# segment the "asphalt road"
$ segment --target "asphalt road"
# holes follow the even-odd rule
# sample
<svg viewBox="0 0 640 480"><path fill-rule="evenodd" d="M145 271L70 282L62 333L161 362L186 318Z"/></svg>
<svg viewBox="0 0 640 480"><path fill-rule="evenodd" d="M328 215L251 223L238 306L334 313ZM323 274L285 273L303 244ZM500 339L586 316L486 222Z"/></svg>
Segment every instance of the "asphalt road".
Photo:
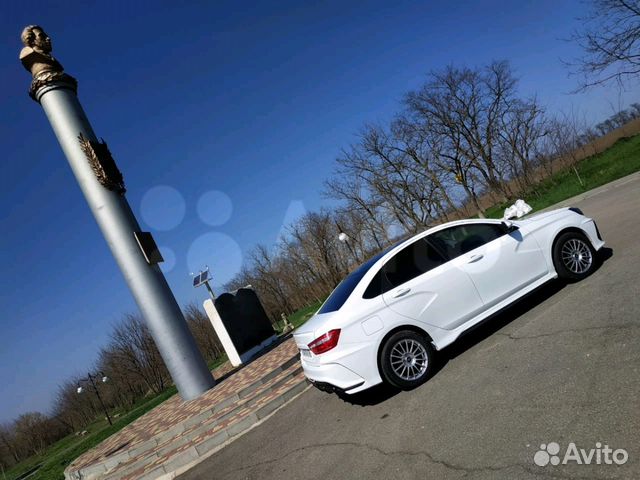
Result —
<svg viewBox="0 0 640 480"><path fill-rule="evenodd" d="M640 479L640 179L636 179L583 200L576 204L597 221L608 248L602 266L590 277L578 284L564 285L554 281L441 352L439 370L424 386L406 393L379 389L346 400L311 388L274 416L182 476L180 480L207 479L388 479L609 478ZM613 449L626 449L629 458L624 465L607 465L601 452L601 464L582 465L576 464L536 466L534 456L542 444L559 443L561 461L570 441L586 451L607 444Z"/></svg>

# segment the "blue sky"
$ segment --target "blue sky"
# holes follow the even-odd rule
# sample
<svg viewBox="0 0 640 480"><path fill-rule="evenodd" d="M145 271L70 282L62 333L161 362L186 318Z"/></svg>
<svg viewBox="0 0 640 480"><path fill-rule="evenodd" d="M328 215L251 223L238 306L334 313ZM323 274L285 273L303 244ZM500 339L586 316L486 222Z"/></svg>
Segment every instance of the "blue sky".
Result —
<svg viewBox="0 0 640 480"><path fill-rule="evenodd" d="M407 90L418 87L427 71L451 64L480 65L494 59L509 59L520 77L522 94L535 95L552 110L575 109L597 121L638 98L638 87L622 92L601 88L582 95L567 95L576 86L559 59L576 56L576 47L565 41L585 6L577 1L532 2L263 2L253 5L228 2L102 2L5 4L0 15L0 69L3 95L0 137L3 153L0 195L2 208L0 316L0 386L0 420L6 420L26 410L49 408L57 384L73 373L86 373L113 324L125 312L136 311L135 304L87 207L41 108L26 95L30 77L18 62L19 34L24 24L40 23L52 37L55 57L79 80L79 96L98 136L104 137L124 174L130 203L144 227L153 232L168 261L167 277L180 303L204 300L205 292L191 288L189 272L199 265L209 264L218 283L224 283L240 266L247 251L256 243L273 244L286 220L325 204L320 192L340 149L348 145L364 122L385 122L397 109L398 101Z"/></svg>

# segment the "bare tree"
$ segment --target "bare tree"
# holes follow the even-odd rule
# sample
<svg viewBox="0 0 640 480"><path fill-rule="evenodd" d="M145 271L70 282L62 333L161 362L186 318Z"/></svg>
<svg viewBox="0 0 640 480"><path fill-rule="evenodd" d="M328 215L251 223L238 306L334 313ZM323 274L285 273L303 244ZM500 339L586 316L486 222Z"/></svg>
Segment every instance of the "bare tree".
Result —
<svg viewBox="0 0 640 480"><path fill-rule="evenodd" d="M189 303L184 310L186 320L200 350L204 353L205 357L208 361L212 361L220 357L224 354L224 350L207 315L194 303Z"/></svg>
<svg viewBox="0 0 640 480"><path fill-rule="evenodd" d="M320 301L330 291L331 287L316 269L314 259L307 255L305 246L293 237L283 239L280 249L281 257L282 273L286 273L285 278L287 285L287 289L296 308L307 305L311 300Z"/></svg>
<svg viewBox="0 0 640 480"><path fill-rule="evenodd" d="M65 433L49 418L39 412L29 412L19 416L14 422L15 440L17 446L29 455L38 454L43 453L45 448L54 441L61 437Z"/></svg>
<svg viewBox="0 0 640 480"><path fill-rule="evenodd" d="M583 56L569 63L574 73L581 76L580 91L589 87L614 82L621 84L627 81L637 81L640 75L640 2L636 0L591 0L591 9L588 15L582 19L583 23L582 29L573 33L571 39L577 42L582 48L584 52Z"/></svg>
<svg viewBox="0 0 640 480"><path fill-rule="evenodd" d="M148 388L156 394L162 392L166 386L169 377L168 372L146 324L139 315L127 314L120 323L115 325L110 336L111 340L108 347L113 353L122 369L127 372L136 376L145 383Z"/></svg>
<svg viewBox="0 0 640 480"><path fill-rule="evenodd" d="M338 231L347 235L346 246L350 256L348 263L352 261L359 263L364 260L370 247L373 242L377 243L377 239L371 238L368 226L368 217L358 210L354 210L343 208L337 208L332 214L332 216Z"/></svg>
<svg viewBox="0 0 640 480"><path fill-rule="evenodd" d="M408 158L407 167L416 173L416 179L422 183L430 184L433 194L431 198L437 217L447 220L450 213L456 212L458 208L451 193L455 178L455 173L443 167L441 150L435 136L429 131L425 131L421 124L413 122L405 115L401 114L392 122L391 127L398 151Z"/></svg>
<svg viewBox="0 0 640 480"><path fill-rule="evenodd" d="M265 245L260 244L255 247L250 256L252 263L257 274L260 275L260 279L263 289L267 291L273 298L277 304L281 312L288 314L293 313L293 308L289 299L289 293L286 287L286 276L283 274L279 260L277 256L273 255Z"/></svg>
<svg viewBox="0 0 640 480"><path fill-rule="evenodd" d="M402 225L405 231L416 232L430 225L437 216L436 210L442 211L440 198L438 194L438 184L434 182L427 167L428 163L425 158L419 157L414 145L407 145L400 140L403 130L398 128L388 131L380 127L367 126L363 132L360 147L361 152L369 161L371 166L369 172L370 186L374 195L380 197L384 206L398 223Z"/></svg>
<svg viewBox="0 0 640 480"><path fill-rule="evenodd" d="M389 240L384 211L382 207L382 201L371 196L368 190L367 181L356 171L351 171L348 164L340 165L332 177L325 182L325 197L338 200L345 203L343 210L357 212L365 219L365 227L371 239L380 250ZM348 154L345 152L341 158L347 158Z"/></svg>
<svg viewBox="0 0 640 480"><path fill-rule="evenodd" d="M15 431L11 425L3 423L4 424L0 424L0 446L2 449L2 454L3 463L8 467L19 462L21 460L16 443L15 435Z"/></svg>
<svg viewBox="0 0 640 480"><path fill-rule="evenodd" d="M313 267L319 280L324 284L325 288L331 290L339 283L346 272L339 261L338 240L338 231L328 211L322 210L318 212L312 212L305 215L295 224L288 229L293 240L297 242L304 255Z"/></svg>
<svg viewBox="0 0 640 480"><path fill-rule="evenodd" d="M503 163L507 166L509 178L517 185L520 194L529 191L536 181L535 174L535 168L539 162L539 158L544 138L548 133L548 122L544 114L544 110L534 98L527 100L514 100L509 108L501 118L501 127L498 134L499 153Z"/></svg>
<svg viewBox="0 0 640 480"><path fill-rule="evenodd" d="M408 116L426 132L431 132L438 140L441 155L449 159L454 170L460 169L456 174L456 179L465 186L471 186L465 181L472 181L475 177L470 171L478 175L485 189L498 193L501 200L505 200L512 195L507 184L505 166L497 155L498 142L504 116L511 108L516 98L516 88L517 82L508 63L503 61L492 63L482 69L477 69L448 67L443 71L431 73L428 80L423 87L408 94L404 101Z"/></svg>
<svg viewBox="0 0 640 480"><path fill-rule="evenodd" d="M73 429L77 429L90 423L98 414L98 406L94 403L91 395L81 395L77 394L78 378L71 378L58 387L58 391L56 397L53 410L55 416L63 420L66 424L70 425Z"/></svg>
<svg viewBox="0 0 640 480"><path fill-rule="evenodd" d="M104 390L103 394L110 407L115 406L128 408L134 405L136 401L147 393L148 388L143 380L141 380L140 375L126 368L122 364L121 351L107 347L101 349L98 355L97 369L106 373L110 379L108 383L100 386Z"/></svg>

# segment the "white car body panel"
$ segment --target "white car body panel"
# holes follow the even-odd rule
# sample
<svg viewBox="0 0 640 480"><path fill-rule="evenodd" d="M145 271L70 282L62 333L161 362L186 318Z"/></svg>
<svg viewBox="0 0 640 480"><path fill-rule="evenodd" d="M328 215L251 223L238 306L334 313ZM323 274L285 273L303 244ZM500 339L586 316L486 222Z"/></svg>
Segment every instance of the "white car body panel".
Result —
<svg viewBox="0 0 640 480"><path fill-rule="evenodd" d="M363 293L377 272L403 248L424 237L453 226L477 223L501 224L500 220L463 220L440 225L417 235L399 244L384 255L367 271L341 307L336 311L316 315L294 332L294 338L301 353L301 362L306 376L313 382L324 382L353 394L382 382L378 364L378 353L386 334L400 327L416 327L429 335L436 350L440 350L453 342L464 332L557 276L552 259L553 240L565 229L579 229L589 238L595 250L601 249L605 242L599 239L593 220L565 208L551 211L512 222L518 229L455 258L374 298L363 300ZM341 329L338 346L317 356L310 352L307 344L333 329Z"/></svg>
<svg viewBox="0 0 640 480"><path fill-rule="evenodd" d="M548 274L553 267L549 265L538 242L527 226L522 226L517 230L494 241L480 247L462 256L463 260L461 267L471 278L479 293L486 308L494 305ZM495 281L496 271L501 277L500 281Z"/></svg>
<svg viewBox="0 0 640 480"><path fill-rule="evenodd" d="M471 277L461 268L463 256L446 263L395 288L390 290L382 295L383 301L391 311L424 324L447 329L452 329L478 315L483 310L483 303ZM437 289L432 288L437 284Z"/></svg>

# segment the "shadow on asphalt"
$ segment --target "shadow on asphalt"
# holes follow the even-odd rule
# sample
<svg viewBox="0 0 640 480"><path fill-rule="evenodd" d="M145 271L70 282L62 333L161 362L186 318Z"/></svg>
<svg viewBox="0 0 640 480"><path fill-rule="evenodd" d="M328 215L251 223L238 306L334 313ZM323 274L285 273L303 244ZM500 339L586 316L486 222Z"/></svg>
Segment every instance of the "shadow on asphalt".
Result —
<svg viewBox="0 0 640 480"><path fill-rule="evenodd" d="M436 354L432 371L429 378L435 376L445 367L447 363L483 341L510 323L544 302L566 287L567 281L555 280L545 284L520 300L494 315L488 318L464 333L451 345ZM381 384L362 392L350 395L346 394L337 394L344 401L355 405L370 406L384 402L402 391L385 384ZM602 248L597 254L595 268L591 274L597 272L604 262L613 256L613 250L609 248Z"/></svg>
<svg viewBox="0 0 640 480"><path fill-rule="evenodd" d="M401 390L386 384L382 383L364 391L350 395L345 393L335 393L339 398L348 403L361 406L372 406L383 402L391 398L401 392Z"/></svg>

